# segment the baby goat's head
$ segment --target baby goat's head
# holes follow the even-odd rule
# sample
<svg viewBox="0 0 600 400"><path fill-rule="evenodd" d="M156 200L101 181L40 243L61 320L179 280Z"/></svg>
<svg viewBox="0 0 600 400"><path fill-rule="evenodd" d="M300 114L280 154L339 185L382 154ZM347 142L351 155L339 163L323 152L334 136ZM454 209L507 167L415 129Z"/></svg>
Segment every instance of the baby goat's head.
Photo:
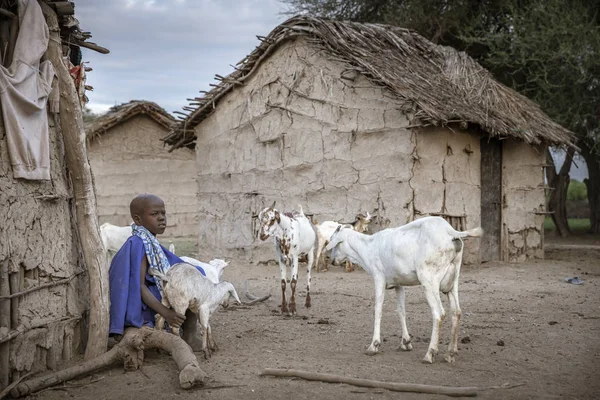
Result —
<svg viewBox="0 0 600 400"><path fill-rule="evenodd" d="M280 215L279 211L275 209L275 200L272 205L264 209L259 213L258 218L260 223L260 227L259 234L260 239L264 241L274 234L276 228L275 223L280 223Z"/></svg>
<svg viewBox="0 0 600 400"><path fill-rule="evenodd" d="M346 249L347 245L345 241L347 237L349 232L353 229L351 225L339 225L331 236L327 245L326 248L327 251L331 251L330 259L334 265L339 265L346 260Z"/></svg>
<svg viewBox="0 0 600 400"><path fill-rule="evenodd" d="M233 298L235 300L236 304L241 304L241 302L239 298L235 288L232 283L228 282L224 282L225 285L228 290L221 300L220 305L224 308L228 308L229 304L230 298Z"/></svg>
<svg viewBox="0 0 600 400"><path fill-rule="evenodd" d="M368 230L368 226L371 221L373 217L367 210L366 215L360 212L356 217L356 221L354 224L355 229L359 232L364 233Z"/></svg>

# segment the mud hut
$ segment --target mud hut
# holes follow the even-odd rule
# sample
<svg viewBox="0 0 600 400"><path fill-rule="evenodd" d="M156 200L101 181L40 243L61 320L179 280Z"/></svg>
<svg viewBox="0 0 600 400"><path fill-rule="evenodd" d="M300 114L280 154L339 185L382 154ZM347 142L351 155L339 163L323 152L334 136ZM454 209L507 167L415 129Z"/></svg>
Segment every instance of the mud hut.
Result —
<svg viewBox="0 0 600 400"><path fill-rule="evenodd" d="M93 194L90 175L85 172L85 146L76 145L77 122L73 115L79 113L80 139L84 138L81 117L81 103L85 98L85 66L81 60L81 46L105 53L109 51L86 40L92 35L79 29L78 22L74 17L74 4L68 1L0 0L1 107L0 126L0 390L21 377L24 373L53 369L84 348L88 337L87 322L92 319L89 281L97 277L86 265L100 266L90 262L89 244L95 241L80 227L87 222L83 214L96 212L83 191ZM101 244L98 236L95 243L100 250Z"/></svg>
<svg viewBox="0 0 600 400"><path fill-rule="evenodd" d="M200 253L219 253L258 262L274 258L271 243L261 243L256 237L256 216L260 209L276 200L281 209L297 208L298 203L317 220L351 221L360 210L376 214L373 230L400 225L425 215L442 215L459 230L482 225L487 234L480 240L470 240L465 251L465 262L500 260L518 261L543 257L543 220L546 213L544 177L546 145L570 145L574 134L550 120L536 104L494 80L491 74L464 53L432 43L410 30L390 26L334 21L304 16L291 18L260 39L261 43L226 77L217 76L218 84L202 97L193 100L175 130L164 140L174 148L196 148L198 175Z"/></svg>
<svg viewBox="0 0 600 400"><path fill-rule="evenodd" d="M88 154L95 181L99 223L109 222L118 225L127 225L131 223L129 204L132 198L141 193L154 193L164 199L168 214L168 226L165 237L196 236L198 230L197 221L196 176L195 155L193 150L187 149L183 151L170 153L161 140L173 127L175 119L162 108L153 102L136 100L112 108L107 112L86 125L86 132L88 140Z"/></svg>

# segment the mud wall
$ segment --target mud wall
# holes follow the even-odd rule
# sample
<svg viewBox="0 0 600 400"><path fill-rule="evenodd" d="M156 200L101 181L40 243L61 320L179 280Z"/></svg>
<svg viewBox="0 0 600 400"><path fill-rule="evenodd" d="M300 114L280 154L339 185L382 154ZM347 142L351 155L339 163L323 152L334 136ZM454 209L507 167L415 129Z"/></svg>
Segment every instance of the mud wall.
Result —
<svg viewBox="0 0 600 400"><path fill-rule="evenodd" d="M165 201L168 225L164 237L197 236L198 232L196 191L197 185L195 180L196 174L195 156L193 151L186 149L170 153L160 140L167 134L167 129L144 114L132 117L91 140L88 147L88 155L94 176L96 189L99 220L101 224L105 222L123 226L131 223L129 204L136 195L143 193L154 193Z"/></svg>

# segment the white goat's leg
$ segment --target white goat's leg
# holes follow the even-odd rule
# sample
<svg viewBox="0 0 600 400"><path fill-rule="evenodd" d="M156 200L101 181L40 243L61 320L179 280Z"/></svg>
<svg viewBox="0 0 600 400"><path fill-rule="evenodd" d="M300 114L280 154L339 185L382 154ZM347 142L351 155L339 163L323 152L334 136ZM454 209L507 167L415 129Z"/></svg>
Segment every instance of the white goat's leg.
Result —
<svg viewBox="0 0 600 400"><path fill-rule="evenodd" d="M163 316L157 313L155 317L156 321L155 325L155 329L162 331L164 328L165 320ZM166 308L170 308L170 304L166 296L163 296L161 302ZM173 333L172 329L171 327L171 330Z"/></svg>
<svg viewBox="0 0 600 400"><path fill-rule="evenodd" d="M445 358L447 362L451 363L455 361L455 356L458 352L458 346L459 324L461 317L462 313L460 307L458 295L458 279L456 279L452 290L448 294L448 296L452 321L451 332L451 336L448 348L448 353Z"/></svg>
<svg viewBox="0 0 600 400"><path fill-rule="evenodd" d="M314 252L310 250L307 256L308 260L307 261L307 294L306 296L305 307L310 308L311 306L310 288L311 284L311 272L314 260Z"/></svg>
<svg viewBox="0 0 600 400"><path fill-rule="evenodd" d="M381 342L380 331L380 326L382 314L382 308L384 300L385 290L385 279L374 279L375 293L375 300L374 323L374 329L373 338L371 343L366 352L367 355L375 355L378 351Z"/></svg>
<svg viewBox="0 0 600 400"><path fill-rule="evenodd" d="M286 263L283 262L282 257L281 255L279 258L279 264L281 276L281 284L282 296L281 313L283 314L287 314L288 310L286 298L286 272L287 274L286 267L287 269Z"/></svg>
<svg viewBox="0 0 600 400"><path fill-rule="evenodd" d="M438 352L439 336L445 313L439 294L439 282L434 283L428 282L422 282L424 288L427 301L431 309L433 324L430 344L427 352L423 360L424 363L433 363L434 359Z"/></svg>
<svg viewBox="0 0 600 400"><path fill-rule="evenodd" d="M208 306L202 305L198 311L198 316L201 325L203 329L202 348L206 360L211 357L211 351L208 345L209 336L210 334L209 330L209 326L208 319L209 321L210 312Z"/></svg>
<svg viewBox="0 0 600 400"><path fill-rule="evenodd" d="M406 319L405 304L405 288L402 286L398 286L395 288L397 299L397 311L400 319L401 329L402 334L401 339L400 349L405 351L409 351L413 348L411 343L411 339L407 329Z"/></svg>
<svg viewBox="0 0 600 400"><path fill-rule="evenodd" d="M298 255L294 255L293 259L290 287L291 285L291 295L289 305L289 311L291 315L296 315L296 289L298 277Z"/></svg>

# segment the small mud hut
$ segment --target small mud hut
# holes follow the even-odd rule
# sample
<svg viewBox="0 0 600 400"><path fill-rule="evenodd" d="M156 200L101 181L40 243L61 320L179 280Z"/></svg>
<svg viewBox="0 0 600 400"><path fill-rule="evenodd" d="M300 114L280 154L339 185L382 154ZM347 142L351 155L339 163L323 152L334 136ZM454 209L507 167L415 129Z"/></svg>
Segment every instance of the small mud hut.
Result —
<svg viewBox="0 0 600 400"><path fill-rule="evenodd" d="M92 35L79 29L72 1L0 0L0 54L2 62L0 92L0 231L0 391L27 373L56 368L91 343L93 334L88 335L88 324L99 322L92 310L101 299L90 294L89 284L99 289L102 285L98 271L103 259L94 257L93 245L100 255L101 245L97 225L89 225L87 215L94 215L93 188L85 151L81 108L85 98L85 66L82 62L81 46L105 53L109 51L86 40ZM102 323L94 328L103 335ZM105 340L99 347L107 348Z"/></svg>
<svg viewBox="0 0 600 400"><path fill-rule="evenodd" d="M139 193L153 193L159 196L165 201L168 215L168 224L165 237L175 237L196 236L198 231L197 221L196 174L195 156L194 151L189 149L179 152L169 152L160 139L164 137L173 127L175 119L157 104L147 101L132 101L112 108L85 126L88 140L88 154L94 177L97 198L98 216L100 224L107 222L123 226L131 223L129 203Z"/></svg>
<svg viewBox="0 0 600 400"><path fill-rule="evenodd" d="M494 80L491 74L464 53L432 43L410 30L390 26L333 21L304 16L289 19L262 38L259 46L236 66L236 71L226 77L217 76L219 83L202 97L193 100L185 117L165 140L174 149L185 147L197 149L199 212L199 251L208 257L217 254L259 262L275 258L271 243L261 243L256 236L256 213L276 200L279 209L296 209L298 204L319 221L330 219L349 223L360 210L377 215L371 231L404 224L425 215L441 215L458 229L469 229L481 225L486 231L484 238L469 240L465 252L465 262L496 260L520 261L543 257L543 221L546 213L544 175L546 145L572 145L574 135L551 120L536 104Z"/></svg>

